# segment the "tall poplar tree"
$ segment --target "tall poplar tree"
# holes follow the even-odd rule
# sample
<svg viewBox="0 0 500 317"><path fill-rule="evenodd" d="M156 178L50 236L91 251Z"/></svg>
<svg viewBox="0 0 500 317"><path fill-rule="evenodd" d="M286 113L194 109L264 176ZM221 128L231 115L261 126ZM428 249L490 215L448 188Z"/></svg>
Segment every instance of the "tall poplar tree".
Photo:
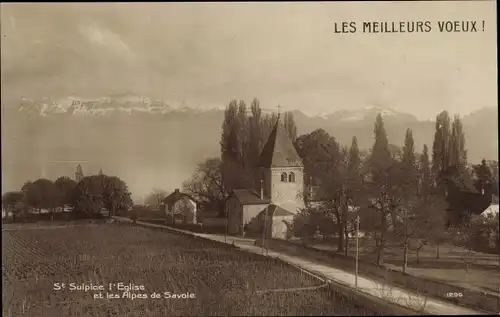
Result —
<svg viewBox="0 0 500 317"><path fill-rule="evenodd" d="M449 115L447 111L442 111L436 118L436 130L434 136L433 148L432 157L432 172L437 188L442 186L441 174L449 167L449 157L450 135L451 134L450 127L450 119Z"/></svg>
<svg viewBox="0 0 500 317"><path fill-rule="evenodd" d="M382 117L379 113L375 119L374 132L374 143L369 161L369 166L371 177L370 188L372 199L371 207L375 210L379 220L376 232L377 256L377 264L381 265L383 262L384 252L386 241L385 236L388 229L388 218L391 214L394 204L394 190L396 187L396 180L394 177L394 169L395 165L389 150L389 144Z"/></svg>
<svg viewBox="0 0 500 317"><path fill-rule="evenodd" d="M420 157L419 168L420 181L419 186L419 191L422 196L425 196L429 194L430 188L432 185L431 172L430 167L430 163L427 145L424 144L422 153Z"/></svg>
<svg viewBox="0 0 500 317"><path fill-rule="evenodd" d="M415 238L419 228L418 227L419 218L415 211L419 202L417 192L418 187L417 180L417 174L416 157L414 147L414 141L411 129L407 129L406 131L401 162L400 161L401 168L400 172L402 200L403 200L402 207L404 208L399 208L399 223L396 232L400 235L403 248L403 272L406 272L408 260L409 243L411 238Z"/></svg>
<svg viewBox="0 0 500 317"><path fill-rule="evenodd" d="M463 131L462 123L460 117L456 115L453 120L451 129L449 150L450 166L456 166L458 171L463 172L465 171L467 163L467 152L465 149L465 135Z"/></svg>
<svg viewBox="0 0 500 317"><path fill-rule="evenodd" d="M292 112L286 112L285 111L283 120L285 128L288 134L288 135L292 142L296 142L295 141L297 137L297 129Z"/></svg>

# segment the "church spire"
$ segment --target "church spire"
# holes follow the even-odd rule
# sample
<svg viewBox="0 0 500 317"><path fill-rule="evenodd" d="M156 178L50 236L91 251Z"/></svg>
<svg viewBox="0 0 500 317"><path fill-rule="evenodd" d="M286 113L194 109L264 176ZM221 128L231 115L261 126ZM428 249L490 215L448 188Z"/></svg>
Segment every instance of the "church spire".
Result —
<svg viewBox="0 0 500 317"><path fill-rule="evenodd" d="M102 169L102 167L99 172L99 176L100 176L104 175Z"/></svg>
<svg viewBox="0 0 500 317"><path fill-rule="evenodd" d="M75 179L77 183L81 181L83 178L84 177L81 165L79 163L76 169L75 175Z"/></svg>
<svg viewBox="0 0 500 317"><path fill-rule="evenodd" d="M275 125L262 151L259 162L259 167L263 167L267 168L274 167L303 167L303 164L292 142L278 113L278 117Z"/></svg>

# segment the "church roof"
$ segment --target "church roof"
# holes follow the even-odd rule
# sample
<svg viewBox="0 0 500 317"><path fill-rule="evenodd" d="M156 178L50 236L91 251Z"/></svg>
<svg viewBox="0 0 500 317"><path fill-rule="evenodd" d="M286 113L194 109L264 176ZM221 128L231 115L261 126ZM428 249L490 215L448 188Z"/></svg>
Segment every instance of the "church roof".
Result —
<svg viewBox="0 0 500 317"><path fill-rule="evenodd" d="M265 208L258 214L258 218L263 219L266 215L267 212L267 216L273 218L273 217L286 216L294 216L294 214L287 210L277 205L273 204L272 204L267 207L269 208Z"/></svg>
<svg viewBox="0 0 500 317"><path fill-rule="evenodd" d="M268 212L269 212L271 216L288 216L292 215L293 216L294 214L287 210L279 206L273 204L269 206L269 208Z"/></svg>
<svg viewBox="0 0 500 317"><path fill-rule="evenodd" d="M242 205L253 205L264 204L268 204L270 203L270 199L266 197L263 198L265 199L261 199L259 194L254 190L244 189L233 189L232 193L239 201Z"/></svg>
<svg viewBox="0 0 500 317"><path fill-rule="evenodd" d="M281 120L278 115L278 119L266 143L263 148L259 161L259 167L263 167L267 168L274 167L303 167L303 164Z"/></svg>

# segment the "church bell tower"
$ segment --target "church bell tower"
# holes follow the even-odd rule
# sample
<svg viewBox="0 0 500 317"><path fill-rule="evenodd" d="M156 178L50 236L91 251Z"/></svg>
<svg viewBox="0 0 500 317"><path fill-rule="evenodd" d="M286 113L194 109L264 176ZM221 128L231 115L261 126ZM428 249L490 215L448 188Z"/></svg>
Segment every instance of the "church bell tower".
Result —
<svg viewBox="0 0 500 317"><path fill-rule="evenodd" d="M277 205L293 213L297 213L299 209L304 208L303 191L304 187L303 176L303 164L283 124L279 114L278 119L266 143L263 148L259 161L259 171L262 182L264 195L270 198L272 203Z"/></svg>

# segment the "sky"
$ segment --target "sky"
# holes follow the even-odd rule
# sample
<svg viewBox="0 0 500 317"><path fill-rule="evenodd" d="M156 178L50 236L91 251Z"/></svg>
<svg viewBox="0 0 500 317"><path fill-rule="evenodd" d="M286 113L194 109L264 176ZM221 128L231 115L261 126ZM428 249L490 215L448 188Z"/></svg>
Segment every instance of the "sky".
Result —
<svg viewBox="0 0 500 317"><path fill-rule="evenodd" d="M429 119L442 109L464 115L483 107L497 107L496 1L418 2L390 2L242 3L121 3L1 4L1 43L2 107L13 106L22 96L31 98L77 96L92 98L113 94L130 93L193 107L212 108L227 104L231 99L250 100L257 96L264 108L274 108L279 104L286 109L296 109L313 114L377 105L413 114L422 119ZM359 32L359 24L365 21L420 21L432 22L432 33L370 34ZM440 33L437 29L438 20L477 21L478 33ZM335 23L352 22L358 23L358 32L349 34L335 33Z"/></svg>

